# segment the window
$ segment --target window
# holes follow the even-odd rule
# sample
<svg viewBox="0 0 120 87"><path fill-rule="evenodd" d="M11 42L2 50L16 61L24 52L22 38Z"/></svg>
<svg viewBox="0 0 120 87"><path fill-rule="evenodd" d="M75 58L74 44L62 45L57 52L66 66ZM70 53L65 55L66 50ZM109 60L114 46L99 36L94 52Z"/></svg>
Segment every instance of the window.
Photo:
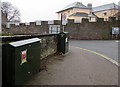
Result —
<svg viewBox="0 0 120 87"><path fill-rule="evenodd" d="M68 11L68 15L70 12L71 11Z"/></svg>
<svg viewBox="0 0 120 87"><path fill-rule="evenodd" d="M90 20L91 22L91 18L90 16Z"/></svg>
<svg viewBox="0 0 120 87"><path fill-rule="evenodd" d="M103 16L106 16L107 15L106 11L104 14L103 12Z"/></svg>
<svg viewBox="0 0 120 87"><path fill-rule="evenodd" d="M108 21L108 19L106 18L103 19L106 21Z"/></svg>
<svg viewBox="0 0 120 87"><path fill-rule="evenodd" d="M49 33L59 33L60 31L60 25L50 25L49 28Z"/></svg>

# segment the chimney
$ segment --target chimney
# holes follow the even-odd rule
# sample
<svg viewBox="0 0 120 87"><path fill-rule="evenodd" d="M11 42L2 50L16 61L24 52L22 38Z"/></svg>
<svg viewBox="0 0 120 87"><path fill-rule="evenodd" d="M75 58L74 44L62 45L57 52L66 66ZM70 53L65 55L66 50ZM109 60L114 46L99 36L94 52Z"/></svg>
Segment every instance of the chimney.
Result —
<svg viewBox="0 0 120 87"><path fill-rule="evenodd" d="M88 3L87 6L88 8L92 9L92 3Z"/></svg>

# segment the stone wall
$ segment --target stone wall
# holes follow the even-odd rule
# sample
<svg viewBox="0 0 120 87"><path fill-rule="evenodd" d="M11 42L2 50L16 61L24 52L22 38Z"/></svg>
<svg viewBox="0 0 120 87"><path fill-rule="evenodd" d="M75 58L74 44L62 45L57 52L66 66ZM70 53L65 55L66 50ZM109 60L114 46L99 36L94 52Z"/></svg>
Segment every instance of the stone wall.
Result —
<svg viewBox="0 0 120 87"><path fill-rule="evenodd" d="M66 24L64 27L66 32L69 32L70 38L79 39L115 39L113 34L113 38L112 36L112 27L120 27L120 20L116 20L116 19L112 17L113 18L109 18L109 21L103 21L103 19L102 18L98 18L97 21L98 22L90 22L86 19L84 19L83 18L82 23L75 23L74 20L68 20L67 26ZM17 34L40 34L49 33L49 26L52 25L60 25L60 20L54 20L53 22L45 21L41 21L40 25L36 25L36 23L34 22L30 22L30 25L26 25L23 23L22 23L19 25L13 25L13 24L9 27L11 28L6 28L5 24L4 26L3 24L2 31L5 35L7 33L8 35L8 33L12 34L10 33Z"/></svg>
<svg viewBox="0 0 120 87"><path fill-rule="evenodd" d="M119 21L112 19L108 21L103 21L103 19L98 19L98 21L96 22L89 22L86 20L85 20L81 23L74 23L74 20L71 20L71 22L68 22L67 26L65 26L65 31L69 32L70 38L79 39L114 39L116 38L112 37L112 27L120 27L120 21Z"/></svg>
<svg viewBox="0 0 120 87"><path fill-rule="evenodd" d="M43 35L32 35L18 36L6 37L2 37L2 44L8 44L8 43L17 41L26 39L35 38L36 38L36 37L41 39L41 55L42 59L48 56L56 53L57 52L58 40L58 34L45 34Z"/></svg>
<svg viewBox="0 0 120 87"><path fill-rule="evenodd" d="M58 44L57 38L59 38L55 35L56 36L50 36L38 37L42 40L41 43L42 41L41 46L41 57L44 58L57 52L57 42Z"/></svg>

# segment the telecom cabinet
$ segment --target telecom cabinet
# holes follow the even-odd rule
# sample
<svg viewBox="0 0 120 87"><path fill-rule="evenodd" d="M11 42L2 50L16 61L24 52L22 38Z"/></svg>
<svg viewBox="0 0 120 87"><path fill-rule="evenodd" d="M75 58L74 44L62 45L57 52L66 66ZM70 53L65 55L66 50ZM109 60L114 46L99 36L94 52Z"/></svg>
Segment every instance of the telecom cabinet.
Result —
<svg viewBox="0 0 120 87"><path fill-rule="evenodd" d="M41 52L40 47L41 49L40 41L42 41L38 38L32 38L34 39L30 39L14 42L12 42L8 44L2 46L3 53L2 54L2 62L3 60L2 64L3 74L2 72L3 76L3 84L2 82L3 87L6 86L8 87L16 85L20 85L32 75L38 72L39 72L40 65L40 61L41 55L40 57Z"/></svg>

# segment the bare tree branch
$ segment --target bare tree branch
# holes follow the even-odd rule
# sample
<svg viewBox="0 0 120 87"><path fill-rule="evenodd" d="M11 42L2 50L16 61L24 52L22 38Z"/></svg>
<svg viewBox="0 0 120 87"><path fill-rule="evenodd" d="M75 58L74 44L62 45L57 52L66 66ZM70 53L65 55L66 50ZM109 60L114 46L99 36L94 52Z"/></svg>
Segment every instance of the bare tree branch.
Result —
<svg viewBox="0 0 120 87"><path fill-rule="evenodd" d="M20 13L18 9L13 6L12 5L11 3L7 2L2 2L2 4L1 9L3 13L7 18L9 22L12 21L20 21Z"/></svg>

